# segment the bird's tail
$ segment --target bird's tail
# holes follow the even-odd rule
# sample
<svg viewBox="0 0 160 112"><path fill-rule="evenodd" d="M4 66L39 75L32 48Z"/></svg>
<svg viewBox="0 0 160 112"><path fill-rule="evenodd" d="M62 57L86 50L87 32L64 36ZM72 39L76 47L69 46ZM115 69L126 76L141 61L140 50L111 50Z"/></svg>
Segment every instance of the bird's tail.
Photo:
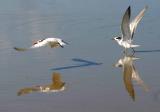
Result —
<svg viewBox="0 0 160 112"><path fill-rule="evenodd" d="M131 45L132 48L141 46L139 45Z"/></svg>

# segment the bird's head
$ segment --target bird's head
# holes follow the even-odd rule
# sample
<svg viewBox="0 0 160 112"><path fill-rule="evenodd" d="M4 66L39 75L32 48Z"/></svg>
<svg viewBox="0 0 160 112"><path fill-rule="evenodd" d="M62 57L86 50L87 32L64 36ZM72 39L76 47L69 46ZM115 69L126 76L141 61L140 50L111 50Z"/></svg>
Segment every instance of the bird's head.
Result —
<svg viewBox="0 0 160 112"><path fill-rule="evenodd" d="M32 44L35 45L43 41L44 40L46 39L39 39L41 40L33 41Z"/></svg>
<svg viewBox="0 0 160 112"><path fill-rule="evenodd" d="M112 38L112 40L114 40L118 42L122 40L122 37L119 36L117 37Z"/></svg>

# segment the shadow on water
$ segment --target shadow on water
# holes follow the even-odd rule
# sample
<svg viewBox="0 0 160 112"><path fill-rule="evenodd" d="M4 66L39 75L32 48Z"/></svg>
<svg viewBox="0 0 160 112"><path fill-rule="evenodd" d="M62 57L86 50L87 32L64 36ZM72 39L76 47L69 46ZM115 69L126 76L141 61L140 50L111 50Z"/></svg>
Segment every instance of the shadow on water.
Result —
<svg viewBox="0 0 160 112"><path fill-rule="evenodd" d="M50 70L62 70L75 68L84 67L91 66L100 65L103 63L99 63L95 62L82 59L77 58L73 58L72 61L77 62L79 62L78 66L77 64L75 65L66 66L62 67L53 68Z"/></svg>
<svg viewBox="0 0 160 112"><path fill-rule="evenodd" d="M156 52L154 53L158 52L156 53L160 52L160 49L154 49L152 50L137 50L134 52L139 53L153 53Z"/></svg>

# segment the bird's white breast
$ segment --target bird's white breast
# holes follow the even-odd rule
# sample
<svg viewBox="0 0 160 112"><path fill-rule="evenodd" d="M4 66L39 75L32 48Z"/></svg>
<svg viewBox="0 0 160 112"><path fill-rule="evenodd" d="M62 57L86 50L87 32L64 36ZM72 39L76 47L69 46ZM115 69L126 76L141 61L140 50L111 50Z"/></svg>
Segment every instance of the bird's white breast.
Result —
<svg viewBox="0 0 160 112"><path fill-rule="evenodd" d="M126 48L131 48L131 44L127 42L123 41L119 44L122 46Z"/></svg>

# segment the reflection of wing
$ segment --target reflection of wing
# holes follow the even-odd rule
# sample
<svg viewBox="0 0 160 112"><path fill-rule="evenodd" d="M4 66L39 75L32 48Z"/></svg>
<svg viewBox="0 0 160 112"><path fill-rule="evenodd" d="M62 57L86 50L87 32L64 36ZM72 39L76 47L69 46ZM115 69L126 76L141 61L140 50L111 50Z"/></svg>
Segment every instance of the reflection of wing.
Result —
<svg viewBox="0 0 160 112"><path fill-rule="evenodd" d="M35 87L32 87L28 88L24 88L19 90L17 94L19 96L31 93L37 91L39 91L39 89Z"/></svg>
<svg viewBox="0 0 160 112"><path fill-rule="evenodd" d="M146 92L150 90L149 89L148 87L140 77L138 72L135 68L133 64L133 66L132 79L132 80L136 81L136 83L142 87Z"/></svg>
<svg viewBox="0 0 160 112"><path fill-rule="evenodd" d="M122 19L121 28L124 41L130 41L131 39L131 34L129 25L130 23L130 19L131 11L130 6L129 6L126 11Z"/></svg>
<svg viewBox="0 0 160 112"><path fill-rule="evenodd" d="M144 81L140 78L139 74L134 65L133 62L134 61L138 59L141 59L133 56L124 56L124 57L119 59L117 63L116 62L115 67L123 67L123 78L125 87L127 91L134 101L135 99L135 95L134 84L133 80L134 82L135 80L138 85L143 87L145 91L148 91L149 90L147 86L145 85Z"/></svg>
<svg viewBox="0 0 160 112"><path fill-rule="evenodd" d="M57 90L62 88L63 86L64 88L65 83L61 81L61 75L59 73L55 72L54 71L52 78L51 91L53 89L57 89Z"/></svg>
<svg viewBox="0 0 160 112"><path fill-rule="evenodd" d="M132 68L130 64L129 63L125 63L127 64L124 64L124 78L123 76L124 80L125 87L127 91L134 101L135 99L135 95L134 88L132 82Z"/></svg>

